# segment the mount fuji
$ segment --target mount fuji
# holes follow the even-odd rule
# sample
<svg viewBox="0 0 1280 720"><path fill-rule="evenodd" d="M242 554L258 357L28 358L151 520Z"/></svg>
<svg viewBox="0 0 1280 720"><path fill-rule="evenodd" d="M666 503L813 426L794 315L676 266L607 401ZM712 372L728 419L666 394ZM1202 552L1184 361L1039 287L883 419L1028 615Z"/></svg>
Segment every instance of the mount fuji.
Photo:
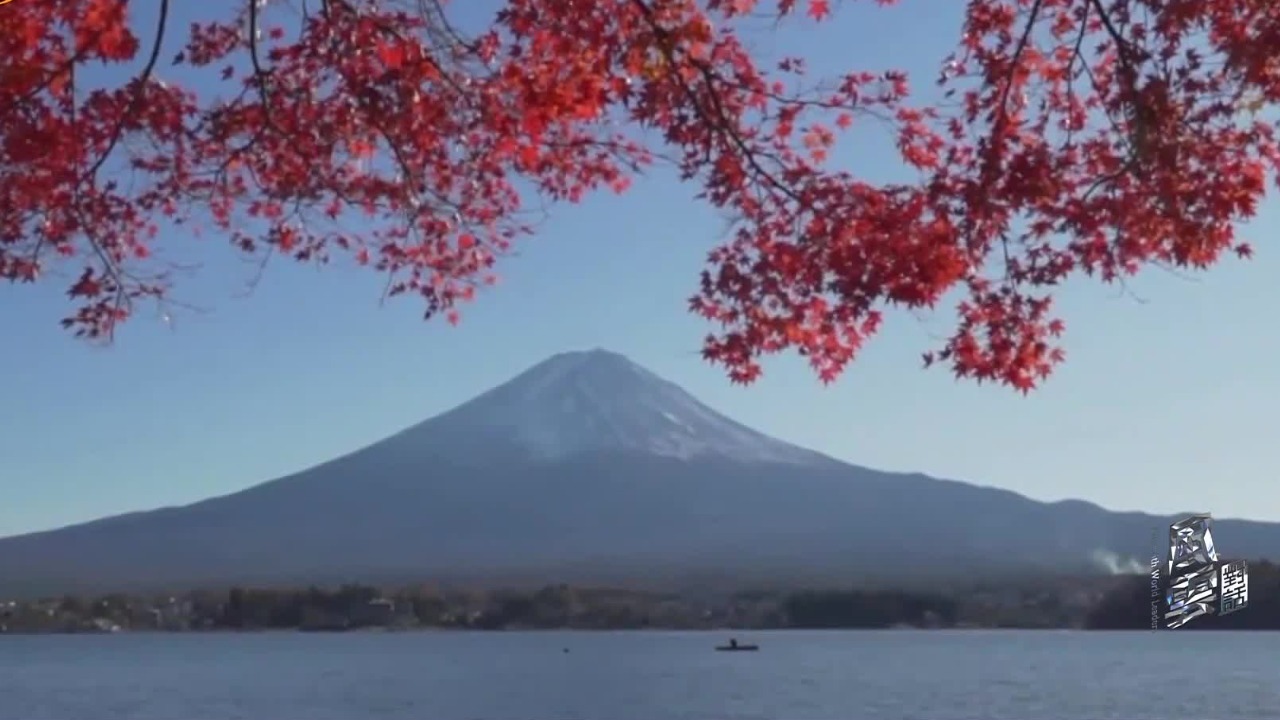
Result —
<svg viewBox="0 0 1280 720"><path fill-rule="evenodd" d="M615 353L597 350L559 354L454 409L344 457L242 491L184 506L126 514L54 530L0 539L0 595L244 583L410 582L652 582L706 578L737 582L928 578L949 574L1076 571L1147 563L1157 533L1174 518L1111 512L1082 501L1040 503L1008 491L859 467L768 437L715 412L678 387ZM1220 520L1214 527L1224 552L1233 557L1274 557L1280 550L1280 524Z"/></svg>
<svg viewBox="0 0 1280 720"><path fill-rule="evenodd" d="M754 462L808 465L827 460L823 456L774 439L746 427L708 408L682 389L616 353L598 350L558 354L451 412L410 431L415 436L433 432L438 421L496 441L516 444L535 460L552 461L592 452L626 452L690 461L707 458Z"/></svg>

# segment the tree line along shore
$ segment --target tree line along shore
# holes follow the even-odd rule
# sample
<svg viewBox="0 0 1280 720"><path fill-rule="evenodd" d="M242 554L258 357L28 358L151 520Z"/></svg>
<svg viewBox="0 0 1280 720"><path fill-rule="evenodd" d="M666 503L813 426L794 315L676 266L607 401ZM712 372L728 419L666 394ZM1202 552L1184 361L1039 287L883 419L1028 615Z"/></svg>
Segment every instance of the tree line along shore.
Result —
<svg viewBox="0 0 1280 720"><path fill-rule="evenodd" d="M0 601L0 633L166 632L284 630L314 631L444 629L500 630L505 629L841 629L915 628L1150 629L1152 598L1148 576L1112 576L980 584L923 590L837 588L691 593L552 585L536 589L457 590L422 585L390 589L358 584L329 587L290 588L240 587L159 595L115 594ZM1269 562L1250 563L1250 607L1227 617L1200 617L1184 629L1280 629L1280 569Z"/></svg>

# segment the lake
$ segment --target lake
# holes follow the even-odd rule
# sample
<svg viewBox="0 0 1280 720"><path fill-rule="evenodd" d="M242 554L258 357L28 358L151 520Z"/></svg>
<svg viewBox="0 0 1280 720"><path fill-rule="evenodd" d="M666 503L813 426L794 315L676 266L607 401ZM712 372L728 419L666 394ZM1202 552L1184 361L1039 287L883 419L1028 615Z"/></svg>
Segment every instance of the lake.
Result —
<svg viewBox="0 0 1280 720"><path fill-rule="evenodd" d="M849 717L888 720L1134 720L1197 717L1231 720L1274 718L1280 703L1280 633L1172 632L908 631L808 632L736 633L741 640L760 643L761 652L713 652L730 633L600 632L424 632L389 634L140 634L0 637L0 720L830 720Z"/></svg>

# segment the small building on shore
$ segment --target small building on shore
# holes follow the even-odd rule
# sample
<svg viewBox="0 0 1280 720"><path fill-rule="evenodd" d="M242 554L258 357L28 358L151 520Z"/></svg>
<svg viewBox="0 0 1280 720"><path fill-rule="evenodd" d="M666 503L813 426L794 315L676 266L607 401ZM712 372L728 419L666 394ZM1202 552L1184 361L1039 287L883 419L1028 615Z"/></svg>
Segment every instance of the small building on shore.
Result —
<svg viewBox="0 0 1280 720"><path fill-rule="evenodd" d="M395 601L385 598L376 598L352 610L352 624L358 626L384 626L391 625L395 619Z"/></svg>

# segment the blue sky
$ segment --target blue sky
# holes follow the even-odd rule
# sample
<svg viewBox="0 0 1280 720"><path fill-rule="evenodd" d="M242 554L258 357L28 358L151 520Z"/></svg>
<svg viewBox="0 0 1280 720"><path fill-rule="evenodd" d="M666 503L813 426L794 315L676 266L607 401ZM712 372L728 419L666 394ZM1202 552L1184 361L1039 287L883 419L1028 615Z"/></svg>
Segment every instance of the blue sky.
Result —
<svg viewBox="0 0 1280 720"><path fill-rule="evenodd" d="M348 452L464 401L558 351L599 347L616 350L690 390L708 404L769 434L864 466L913 471L1011 489L1039 499L1084 498L1114 509L1210 511L1216 515L1280 520L1280 496L1269 475L1280 463L1280 444L1272 439L1280 388L1280 340L1271 317L1280 263L1269 240L1280 226L1274 202L1246 229L1259 251L1253 263L1229 261L1210 273L1186 279L1154 269L1129 284L1129 292L1082 281L1067 286L1059 298L1068 324L1068 362L1044 389L1025 398L1001 389L956 383L945 370L921 371L919 357L950 324L948 312L924 319L896 315L839 383L823 388L797 358L769 362L764 380L749 388L734 387L697 356L705 325L684 311L706 252L719 239L724 223L692 197L694 189L657 172L622 198L601 196L579 206L563 206L500 269L504 281L468 309L460 327L421 322L411 299L379 307L380 278L351 269L272 265L252 296L241 298L253 269L207 238L202 275L178 289L178 297L207 311L178 313L172 329L144 309L109 348L90 347L66 336L56 324L67 308L60 285L0 287L0 378L5 378L0 424L0 535L52 527L125 511L178 504L243 488ZM763 49L802 50L819 69L904 67L927 89L956 37L961 5L915 1L889 11L854 2L824 29L800 26L780 36L752 36ZM871 178L896 173L883 135L853 135L845 146ZM175 235L162 242L181 246L194 241Z"/></svg>

